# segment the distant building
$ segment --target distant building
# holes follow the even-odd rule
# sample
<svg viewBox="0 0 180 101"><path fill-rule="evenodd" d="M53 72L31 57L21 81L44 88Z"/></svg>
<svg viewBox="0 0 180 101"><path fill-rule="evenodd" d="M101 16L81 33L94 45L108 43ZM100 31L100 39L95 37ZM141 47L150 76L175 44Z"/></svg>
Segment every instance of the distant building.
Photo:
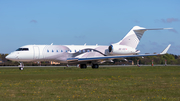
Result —
<svg viewBox="0 0 180 101"><path fill-rule="evenodd" d="M134 65L134 61L130 60L128 62L132 65Z"/></svg>
<svg viewBox="0 0 180 101"><path fill-rule="evenodd" d="M0 63L3 63L2 59L0 57Z"/></svg>
<svg viewBox="0 0 180 101"><path fill-rule="evenodd" d="M51 64L55 64L56 65L61 63L57 62L51 61Z"/></svg>

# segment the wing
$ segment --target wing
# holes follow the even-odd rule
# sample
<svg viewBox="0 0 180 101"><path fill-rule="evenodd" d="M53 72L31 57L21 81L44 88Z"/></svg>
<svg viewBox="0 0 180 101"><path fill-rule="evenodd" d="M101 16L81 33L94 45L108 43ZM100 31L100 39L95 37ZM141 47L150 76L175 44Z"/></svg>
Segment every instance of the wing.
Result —
<svg viewBox="0 0 180 101"><path fill-rule="evenodd" d="M171 45L170 43L160 54L145 54L135 55L131 55L117 56L109 56L95 57L81 58L68 58L67 61L70 62L82 62L95 61L99 61L108 60L121 58L136 57L152 56L154 56L166 54Z"/></svg>

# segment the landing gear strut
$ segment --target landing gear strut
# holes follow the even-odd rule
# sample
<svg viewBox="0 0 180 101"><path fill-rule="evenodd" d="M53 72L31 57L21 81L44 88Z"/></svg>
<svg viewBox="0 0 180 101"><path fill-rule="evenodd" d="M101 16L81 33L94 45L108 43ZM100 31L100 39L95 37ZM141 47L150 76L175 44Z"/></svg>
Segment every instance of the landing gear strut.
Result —
<svg viewBox="0 0 180 101"><path fill-rule="evenodd" d="M20 63L19 67L18 65L19 69L19 70L23 70L24 68L24 64L22 63Z"/></svg>

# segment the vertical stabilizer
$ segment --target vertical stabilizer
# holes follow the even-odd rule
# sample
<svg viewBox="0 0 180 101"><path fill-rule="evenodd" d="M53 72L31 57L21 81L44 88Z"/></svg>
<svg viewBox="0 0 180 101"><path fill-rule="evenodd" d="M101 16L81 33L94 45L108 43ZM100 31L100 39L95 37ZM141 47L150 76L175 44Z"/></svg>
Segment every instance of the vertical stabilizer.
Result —
<svg viewBox="0 0 180 101"><path fill-rule="evenodd" d="M145 29L145 28L137 26L134 26L123 39L119 42L117 44L121 45L125 45L133 48L136 48L141 38L146 30L138 30L141 29Z"/></svg>
<svg viewBox="0 0 180 101"><path fill-rule="evenodd" d="M142 27L136 26L134 26L122 40L115 44L130 46L128 47L136 48L140 41L140 39L141 39L143 35L146 30L159 30L168 29L172 29L170 28L162 28L148 29Z"/></svg>

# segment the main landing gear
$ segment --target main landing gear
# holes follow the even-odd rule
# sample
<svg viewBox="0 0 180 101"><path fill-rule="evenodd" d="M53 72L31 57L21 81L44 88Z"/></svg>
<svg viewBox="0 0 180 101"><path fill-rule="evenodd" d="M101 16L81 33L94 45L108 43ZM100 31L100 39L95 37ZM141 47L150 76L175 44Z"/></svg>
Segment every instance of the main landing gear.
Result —
<svg viewBox="0 0 180 101"><path fill-rule="evenodd" d="M19 67L18 65L19 69L20 70L24 70L24 64L22 63L20 63Z"/></svg>
<svg viewBox="0 0 180 101"><path fill-rule="evenodd" d="M99 67L99 65L97 64L92 64L92 68L94 69L98 69Z"/></svg>
<svg viewBox="0 0 180 101"><path fill-rule="evenodd" d="M82 69L86 69L87 67L87 65L85 64L80 64L80 68Z"/></svg>
<svg viewBox="0 0 180 101"><path fill-rule="evenodd" d="M87 67L87 65L85 64L80 64L80 68L82 69L86 69ZM98 69L99 67L99 65L97 64L92 64L92 68L94 69Z"/></svg>

